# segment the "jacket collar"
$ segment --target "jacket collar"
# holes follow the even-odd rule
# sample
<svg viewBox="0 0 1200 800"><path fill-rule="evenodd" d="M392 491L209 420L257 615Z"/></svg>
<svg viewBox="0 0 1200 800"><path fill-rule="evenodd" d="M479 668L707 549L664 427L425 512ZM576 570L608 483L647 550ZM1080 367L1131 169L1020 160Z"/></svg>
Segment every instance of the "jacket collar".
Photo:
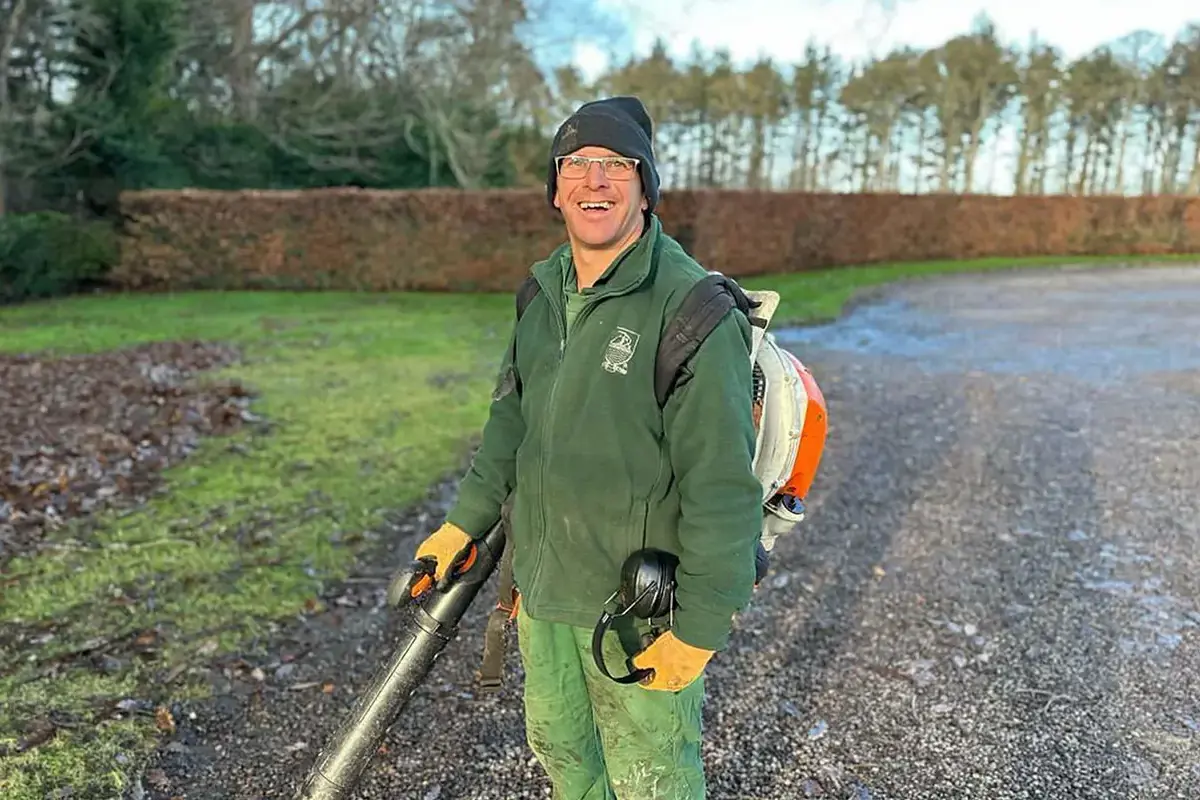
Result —
<svg viewBox="0 0 1200 800"><path fill-rule="evenodd" d="M619 254L597 280L592 288L584 291L584 295L608 295L623 294L637 289L650 277L654 264L654 256L660 246L663 234L661 222L656 214L650 214L646 227L641 237ZM544 261L534 267L535 277L543 284L543 288L555 293L560 292L568 273L572 271L570 243L563 243Z"/></svg>

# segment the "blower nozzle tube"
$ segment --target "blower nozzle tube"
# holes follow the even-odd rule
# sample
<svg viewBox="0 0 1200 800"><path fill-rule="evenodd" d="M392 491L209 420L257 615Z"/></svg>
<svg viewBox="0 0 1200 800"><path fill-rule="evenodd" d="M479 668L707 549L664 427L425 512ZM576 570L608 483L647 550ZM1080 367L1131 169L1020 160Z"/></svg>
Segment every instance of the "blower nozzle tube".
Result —
<svg viewBox="0 0 1200 800"><path fill-rule="evenodd" d="M386 733L429 672L445 647L456 634L459 621L495 568L506 544L503 525L497 524L482 538L475 541L463 567L444 590L435 588L431 577L432 565L421 561L413 563L408 579L393 582L404 591L388 599L408 616L393 655L375 674L347 717L322 749L295 800L345 800L354 789ZM418 602L423 594L430 595L423 605Z"/></svg>

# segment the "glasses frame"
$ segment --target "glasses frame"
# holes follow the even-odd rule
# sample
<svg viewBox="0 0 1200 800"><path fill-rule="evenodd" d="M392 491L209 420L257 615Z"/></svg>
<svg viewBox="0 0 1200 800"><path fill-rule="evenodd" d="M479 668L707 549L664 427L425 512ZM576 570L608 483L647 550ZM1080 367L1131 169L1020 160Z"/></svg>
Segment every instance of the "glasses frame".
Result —
<svg viewBox="0 0 1200 800"><path fill-rule="evenodd" d="M590 171L592 164L596 163L600 164L602 173L608 178L617 181L624 181L631 180L633 176L637 172L640 165L640 159L621 156L589 157L581 156L564 155L555 158L556 170L557 174L570 180L577 180L587 175ZM562 175L563 162L568 159L588 162L583 174L576 178ZM611 175L608 170L608 162L628 162L631 166L631 170L628 176Z"/></svg>

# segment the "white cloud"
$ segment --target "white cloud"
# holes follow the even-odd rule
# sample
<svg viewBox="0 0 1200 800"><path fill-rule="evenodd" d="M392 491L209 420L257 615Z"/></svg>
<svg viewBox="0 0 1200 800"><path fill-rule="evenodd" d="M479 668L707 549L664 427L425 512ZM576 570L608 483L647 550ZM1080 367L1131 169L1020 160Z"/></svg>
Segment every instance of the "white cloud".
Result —
<svg viewBox="0 0 1200 800"><path fill-rule="evenodd" d="M599 46L597 42L586 40L577 41L574 47L573 62L580 71L584 80L589 82L594 80L606 71L610 63L610 58L607 52Z"/></svg>

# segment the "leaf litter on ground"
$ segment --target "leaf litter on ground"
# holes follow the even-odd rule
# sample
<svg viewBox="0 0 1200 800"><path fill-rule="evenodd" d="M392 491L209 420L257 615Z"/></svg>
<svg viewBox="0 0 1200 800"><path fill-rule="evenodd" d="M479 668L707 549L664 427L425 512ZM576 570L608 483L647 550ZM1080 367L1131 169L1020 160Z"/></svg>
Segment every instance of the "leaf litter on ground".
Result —
<svg viewBox="0 0 1200 800"><path fill-rule="evenodd" d="M228 434L253 418L247 409L252 393L237 381L207 382L194 380L199 373L234 364L239 355L231 346L192 341L186 342L153 342L109 352L51 358L0 353L0 564L45 547L47 534L62 528L68 521L90 515L99 510L141 505L161 488L161 472L192 454L202 436Z"/></svg>

